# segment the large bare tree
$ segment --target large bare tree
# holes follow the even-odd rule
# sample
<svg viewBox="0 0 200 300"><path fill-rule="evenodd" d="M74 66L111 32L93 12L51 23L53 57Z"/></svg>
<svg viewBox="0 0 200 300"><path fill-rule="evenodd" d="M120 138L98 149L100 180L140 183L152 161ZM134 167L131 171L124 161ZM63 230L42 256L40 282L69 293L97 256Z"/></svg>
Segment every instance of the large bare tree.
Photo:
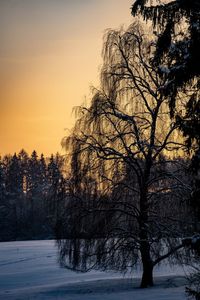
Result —
<svg viewBox="0 0 200 300"><path fill-rule="evenodd" d="M180 239L188 230L185 221L186 212L187 208L184 201L186 192L189 188L184 177L184 173L180 174L180 165L184 165L184 160L178 157L182 147L181 138L177 135L176 124L171 120L166 96L163 91L167 81L167 74L161 76L152 61L155 49L153 34L144 32L138 24L134 23L126 31L120 30L109 30L105 36L103 52L104 63L101 73L101 88L95 91L90 107L79 107L79 116L72 135L63 141L70 154L71 171L70 190L70 199L67 204L67 209L59 223L58 238L61 263L73 269L84 271L92 268L126 270L135 266L140 261L143 267L143 273L141 287L153 286L153 268L164 259L174 255L184 246ZM182 94L180 98L179 109L186 96Z"/></svg>

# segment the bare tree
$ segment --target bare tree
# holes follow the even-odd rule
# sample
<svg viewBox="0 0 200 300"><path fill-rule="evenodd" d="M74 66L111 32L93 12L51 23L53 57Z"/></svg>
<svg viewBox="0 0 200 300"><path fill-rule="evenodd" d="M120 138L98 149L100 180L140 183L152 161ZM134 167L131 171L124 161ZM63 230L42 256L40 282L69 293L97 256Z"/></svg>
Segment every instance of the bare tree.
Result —
<svg viewBox="0 0 200 300"><path fill-rule="evenodd" d="M80 117L75 126L73 134L63 141L71 156L71 184L70 188L71 200L68 200L67 210L63 217L58 236L61 263L73 269L84 271L92 268L126 270L135 266L140 260L143 267L143 273L141 287L153 286L153 268L163 260L174 254L185 245L179 240L188 230L184 223L187 208L184 202L186 191L190 190L186 180L180 176L180 165L184 162L175 158L176 154L180 154L182 144L176 130L176 123L170 120L168 105L163 89L167 82L167 75L160 76L158 71L151 61L155 50L153 36L151 42L138 24L134 23L125 31L109 30L105 36L103 53L104 63L101 73L101 90L95 90L90 108L80 107L79 111ZM180 97L180 106L185 96Z"/></svg>

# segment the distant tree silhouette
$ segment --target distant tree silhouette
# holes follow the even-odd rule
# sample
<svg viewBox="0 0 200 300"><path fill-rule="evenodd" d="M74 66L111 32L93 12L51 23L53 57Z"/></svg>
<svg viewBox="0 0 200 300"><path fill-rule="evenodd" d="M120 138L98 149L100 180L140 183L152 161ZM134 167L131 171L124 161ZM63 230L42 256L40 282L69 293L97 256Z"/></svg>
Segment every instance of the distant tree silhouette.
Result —
<svg viewBox="0 0 200 300"><path fill-rule="evenodd" d="M0 156L0 199L3 199L5 195L5 177L4 173L3 164Z"/></svg>
<svg viewBox="0 0 200 300"><path fill-rule="evenodd" d="M57 223L61 215L64 203L63 202L65 198L65 191L66 187L64 178L62 172L61 173L62 166L64 162L61 156L57 153L55 157L51 155L49 163L47 167L48 181L48 212L50 219L50 221L54 229L57 225Z"/></svg>
<svg viewBox="0 0 200 300"><path fill-rule="evenodd" d="M16 154L3 157L0 161L0 241L22 239L29 239L53 237L54 236L55 216L58 212L51 212L52 216L49 216L49 212L52 207L49 207L52 196L52 186L56 186L60 188L60 182L62 177L63 192L65 190L64 186L65 182L60 170L62 167L62 160L59 156L59 154L56 155L55 164L55 168L57 171L52 174L48 173L47 167L49 159L45 159L43 153L39 159L36 151L32 151L31 158L23 148L18 155ZM57 191L59 195L54 200L59 202L59 204L55 203L53 205L61 210L61 194ZM59 173L59 184L55 184ZM62 196L64 200L64 194Z"/></svg>
<svg viewBox="0 0 200 300"><path fill-rule="evenodd" d="M8 225L9 224L8 219L9 203L7 202L6 195L6 179L5 168L2 160L0 156L0 220L5 220L4 222L0 222L0 236L0 241L4 239L4 235L6 235L6 230L9 230ZM3 233L3 236L1 236L2 235Z"/></svg>
<svg viewBox="0 0 200 300"><path fill-rule="evenodd" d="M22 204L23 198L22 200L23 190L23 175L21 171L19 158L18 158L16 154L14 154L10 161L10 164L8 170L6 181L6 191L10 207L10 213L9 211L12 228L12 238L14 238L17 236L17 232L20 231L20 220L22 216Z"/></svg>

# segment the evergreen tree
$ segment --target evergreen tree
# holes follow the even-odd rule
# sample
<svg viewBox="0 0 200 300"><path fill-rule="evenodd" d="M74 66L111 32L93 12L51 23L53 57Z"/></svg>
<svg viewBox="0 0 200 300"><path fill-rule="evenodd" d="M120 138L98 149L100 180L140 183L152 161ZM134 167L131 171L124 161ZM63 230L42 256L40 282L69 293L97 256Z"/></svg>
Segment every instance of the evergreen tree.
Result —
<svg viewBox="0 0 200 300"><path fill-rule="evenodd" d="M61 169L62 169L63 161L62 157L57 153L55 157L52 154L47 168L48 180L48 207L49 221L54 229L57 225L58 220L60 217L64 199L65 197L65 181L62 174Z"/></svg>
<svg viewBox="0 0 200 300"><path fill-rule="evenodd" d="M39 182L38 178L39 172L39 165L37 152L34 150L31 155L29 162L29 168L30 180L30 184L29 191L32 196L30 197L34 197L35 193L37 193L38 184Z"/></svg>
<svg viewBox="0 0 200 300"><path fill-rule="evenodd" d="M53 226L55 226L55 216L59 214L58 212L61 208L61 200L57 205L57 200L62 198L61 192L62 190L61 186L63 186L63 192L64 190L64 180L61 173L62 165L62 157L58 154L50 158L48 170L47 168L47 164L43 154L42 153L39 159L36 151L33 151L30 158L26 151L22 149L18 155L6 156L0 161L0 240L4 241L6 240L27 239L51 237L54 235L53 230ZM50 210L51 210L52 217L50 223L48 215ZM52 200L54 191L55 193L54 201Z"/></svg>
<svg viewBox="0 0 200 300"><path fill-rule="evenodd" d="M5 198L5 177L3 165L1 157L0 158L0 199L3 203L3 199Z"/></svg>
<svg viewBox="0 0 200 300"><path fill-rule="evenodd" d="M23 149L19 152L18 156L20 164L21 173L23 178L23 192L24 198L27 195L29 182L29 158L27 152Z"/></svg>
<svg viewBox="0 0 200 300"><path fill-rule="evenodd" d="M172 117L176 117L177 124L185 137L186 146L192 155L190 170L193 177L193 191L190 198L190 201L194 209L194 232L200 232L200 141L200 99L199 95L200 79L200 62L199 58L200 44L200 4L199 0L177 0L163 3L156 5L152 5L149 0L136 0L132 7L132 15L142 15L144 19L151 20L154 28L157 32L158 36L154 58L154 64L160 67L160 73L167 74L168 78L168 84L163 88L169 99L169 104ZM181 115L176 113L177 98L181 96L186 90L190 96L189 100L186 105L185 110ZM193 281L196 285L196 289L188 289L189 294L197 299L200 299L200 271L192 277ZM166 64L161 64L164 57L170 58L172 62L171 68Z"/></svg>
<svg viewBox="0 0 200 300"><path fill-rule="evenodd" d="M41 154L39 162L39 173L40 183L43 187L45 185L46 179L46 175L47 171L46 168L46 164L45 159L43 154Z"/></svg>
<svg viewBox="0 0 200 300"><path fill-rule="evenodd" d="M6 225L7 225L5 221L6 221L6 217L4 216L7 216L9 209L8 205L7 207L6 198L5 181L5 172L2 160L1 161L1 156L0 159L0 241L3 240L4 240L6 233Z"/></svg>
<svg viewBox="0 0 200 300"><path fill-rule="evenodd" d="M196 85L199 86L200 64L199 56L200 44L200 2L197 0L178 0L161 3L157 0L158 5L152 5L149 0L136 0L132 7L132 15L142 15L144 19L152 21L152 24L158 35L154 60L154 63L158 65L162 62L163 64L163 57L166 56L170 57L173 63L169 69L167 64L164 66L168 68L162 68L161 72L165 72L167 69L169 81L166 87L166 92L169 96L172 115L174 112L176 97L179 90L184 88L188 84L195 80Z"/></svg>
<svg viewBox="0 0 200 300"><path fill-rule="evenodd" d="M6 181L6 191L7 201L9 201L10 210L9 217L11 219L10 224L12 229L9 235L13 238L12 239L17 237L19 233L20 229L20 225L22 214L22 206L23 184L23 175L21 171L19 158L17 157L16 152L11 159L8 169L8 171Z"/></svg>
<svg viewBox="0 0 200 300"><path fill-rule="evenodd" d="M38 157L37 152L34 150L31 155L30 159L29 160L28 183L28 199L30 204L29 221L29 228L30 232L29 234L33 237L37 237L41 235L42 237L43 233L43 229L44 230L43 226L45 222L45 186L46 182L45 177L46 179L46 166L45 161L43 156L42 154L40 159L38 159Z"/></svg>
<svg viewBox="0 0 200 300"><path fill-rule="evenodd" d="M32 225L34 223L35 211L35 207L37 191L37 186L38 182L37 178L38 174L38 168L39 170L37 158L38 157L36 151L34 150L31 155L30 159L29 160L29 173L28 192L28 198L30 202L30 220Z"/></svg>
<svg viewBox="0 0 200 300"><path fill-rule="evenodd" d="M4 156L0 162L0 240L3 241L7 240L12 239L14 238L13 229L13 225L15 221L15 217L13 211L13 205L11 205L11 199L9 198L9 194L7 190L7 178L12 157L10 156Z"/></svg>
<svg viewBox="0 0 200 300"><path fill-rule="evenodd" d="M186 108L186 112L185 117L177 116L177 122L185 137L185 140L188 151L192 153L192 156L190 168L190 172L193 178L192 182L193 190L191 197L191 203L194 209L195 221L195 231L200 233L200 101L197 101L197 97L193 97L187 104Z"/></svg>

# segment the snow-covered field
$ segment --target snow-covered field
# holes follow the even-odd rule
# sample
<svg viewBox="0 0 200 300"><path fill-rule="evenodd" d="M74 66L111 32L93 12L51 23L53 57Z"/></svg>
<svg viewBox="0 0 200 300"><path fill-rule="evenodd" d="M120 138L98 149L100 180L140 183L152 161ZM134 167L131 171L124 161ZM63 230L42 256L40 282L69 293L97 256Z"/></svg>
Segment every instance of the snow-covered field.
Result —
<svg viewBox="0 0 200 300"><path fill-rule="evenodd" d="M79 300L128 300L132 299L137 300L181 300L186 299L184 291L185 287L184 270L178 266L171 268L166 265L155 270L155 287L143 290L139 289L139 284L140 270L133 275L128 273L125 277L117 273L109 273L94 271L84 274L76 273L59 267L57 263L57 250L54 241L25 241L23 242L12 242L0 243L0 299L5 300L10 299L23 300L34 299L41 300L52 299Z"/></svg>

